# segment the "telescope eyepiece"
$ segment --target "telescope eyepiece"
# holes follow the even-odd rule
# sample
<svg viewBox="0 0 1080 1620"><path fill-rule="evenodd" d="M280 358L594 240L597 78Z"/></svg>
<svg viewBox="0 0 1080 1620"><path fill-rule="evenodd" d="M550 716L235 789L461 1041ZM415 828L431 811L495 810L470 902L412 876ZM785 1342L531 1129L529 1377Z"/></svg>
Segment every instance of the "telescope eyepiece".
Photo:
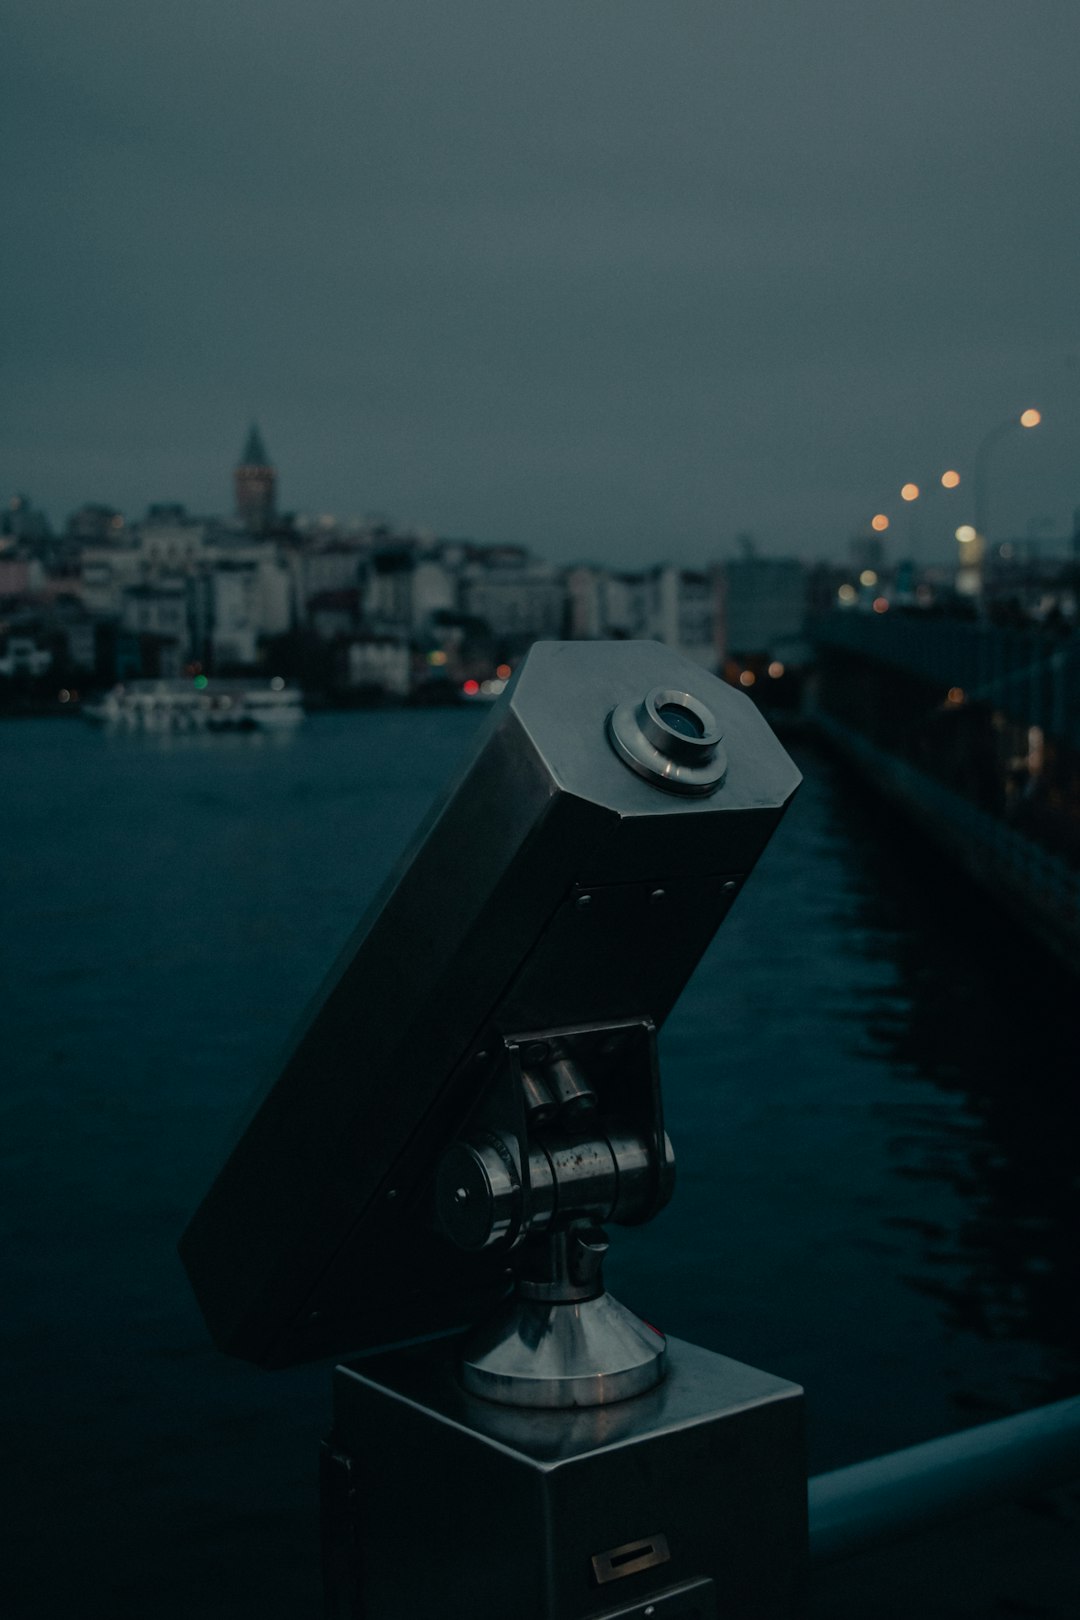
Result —
<svg viewBox="0 0 1080 1620"><path fill-rule="evenodd" d="M613 710L608 718L608 737L616 753L629 768L654 785L676 793L701 796L713 793L722 784L727 768L727 756L722 744L722 734L711 708L691 693L677 688L653 688L638 704L624 703Z"/></svg>

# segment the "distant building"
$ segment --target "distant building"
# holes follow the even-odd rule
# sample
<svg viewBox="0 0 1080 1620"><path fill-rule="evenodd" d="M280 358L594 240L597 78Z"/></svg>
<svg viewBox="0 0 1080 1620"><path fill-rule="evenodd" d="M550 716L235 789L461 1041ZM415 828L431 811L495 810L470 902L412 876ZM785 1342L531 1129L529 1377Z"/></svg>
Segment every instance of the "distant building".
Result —
<svg viewBox="0 0 1080 1620"><path fill-rule="evenodd" d="M45 674L53 662L53 651L41 643L39 636L31 631L13 631L6 634L0 633L0 677L11 679L24 678L37 678Z"/></svg>
<svg viewBox="0 0 1080 1620"><path fill-rule="evenodd" d="M109 543L123 533L125 522L123 514L116 509L99 503L85 503L69 516L66 527L67 537L71 540L90 545Z"/></svg>
<svg viewBox="0 0 1080 1620"><path fill-rule="evenodd" d="M180 645L181 651L186 652L187 636L187 588L184 578L160 578L156 582L132 585L123 590L120 624L122 630L135 635L147 634L176 640Z"/></svg>
<svg viewBox="0 0 1080 1620"><path fill-rule="evenodd" d="M372 631L382 634L403 634L417 638L429 634L437 615L458 609L458 585L454 574L437 552L423 549L413 542L405 541L379 547L372 553L364 584L364 618Z"/></svg>
<svg viewBox="0 0 1080 1620"><path fill-rule="evenodd" d="M142 563L151 570L172 570L191 568L204 559L209 527L205 522L189 519L182 507L158 505L151 506L137 536L137 542Z"/></svg>
<svg viewBox="0 0 1080 1620"><path fill-rule="evenodd" d="M411 655L408 641L404 636L394 635L362 634L348 643L345 671L346 686L357 692L383 692L401 699L409 694L411 682Z"/></svg>
<svg viewBox="0 0 1080 1620"><path fill-rule="evenodd" d="M210 661L217 672L228 667L253 665L257 659L259 629L257 595L258 583L256 567L244 562L217 565L208 578L210 597Z"/></svg>
<svg viewBox="0 0 1080 1620"><path fill-rule="evenodd" d="M705 667L714 668L719 657L716 635L717 589L714 572L679 569L666 563L638 572L613 573L595 566L580 565L569 570L565 580L568 634L573 638L598 639L649 639L663 641Z"/></svg>
<svg viewBox="0 0 1080 1620"><path fill-rule="evenodd" d="M357 630L359 624L361 595L359 590L354 587L350 589L329 590L317 594L308 600L308 623L311 630L320 640L333 641L349 635Z"/></svg>
<svg viewBox="0 0 1080 1620"><path fill-rule="evenodd" d="M328 592L355 591L362 587L368 565L369 548L361 541L333 538L289 548L287 556L293 574L295 595L302 615L309 613L312 600Z"/></svg>
<svg viewBox="0 0 1080 1620"><path fill-rule="evenodd" d="M719 570L720 646L724 657L750 657L771 653L779 643L802 636L807 615L807 583L805 566L796 559L763 557L749 552L742 557L724 562Z"/></svg>
<svg viewBox="0 0 1080 1620"><path fill-rule="evenodd" d="M717 608L717 588L712 572L678 569L668 564L650 571L650 607L649 626L651 637L678 650L698 664L710 669L716 666L719 651L716 638Z"/></svg>
<svg viewBox="0 0 1080 1620"><path fill-rule="evenodd" d="M601 633L605 638L628 639L655 639L652 631L653 605L650 575L647 571L611 573L602 570L597 581L600 598Z"/></svg>
<svg viewBox="0 0 1080 1620"><path fill-rule="evenodd" d="M253 547L239 547L232 556L223 550L216 555L212 567L201 580L203 644L207 660L218 673L226 667L253 666L258 660L262 639L287 632L292 622L292 593L290 573L271 547L252 555Z"/></svg>
<svg viewBox="0 0 1080 1620"><path fill-rule="evenodd" d="M270 461L257 424L253 422L239 462L234 471L235 506L238 519L250 534L263 535L269 530L276 514L276 470Z"/></svg>
<svg viewBox="0 0 1080 1620"><path fill-rule="evenodd" d="M41 592L44 586L44 574L40 562L34 557L0 556L0 601L11 600L19 601L30 598Z"/></svg>
<svg viewBox="0 0 1080 1620"><path fill-rule="evenodd" d="M516 647L538 639L557 639L563 634L566 611L566 592L562 576L552 565L531 561L521 548L499 547L481 554L481 560L471 562L462 570L461 585L462 609L467 615L485 622L494 637Z"/></svg>
<svg viewBox="0 0 1080 1620"><path fill-rule="evenodd" d="M81 555L80 574L82 598L87 611L95 617L115 619L120 615L124 590L128 587L143 582L144 569L139 551L136 546L85 547Z"/></svg>

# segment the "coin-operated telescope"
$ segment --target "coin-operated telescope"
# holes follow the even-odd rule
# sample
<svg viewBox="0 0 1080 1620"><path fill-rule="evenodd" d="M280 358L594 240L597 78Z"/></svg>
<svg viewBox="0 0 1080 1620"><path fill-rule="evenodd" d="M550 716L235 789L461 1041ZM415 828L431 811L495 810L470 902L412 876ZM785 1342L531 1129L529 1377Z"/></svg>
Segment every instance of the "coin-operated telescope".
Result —
<svg viewBox="0 0 1080 1620"><path fill-rule="evenodd" d="M337 1367L334 1424L322 1458L327 1614L342 1620L631 1620L774 1620L796 1613L806 1535L800 1392L794 1385L663 1335L605 1292L606 1226L648 1221L671 1197L675 1165L663 1118L655 1036L776 827L800 777L749 700L660 644L538 643L489 717L459 777L436 807L347 947L182 1241L182 1256L219 1348L272 1368L330 1355L379 1351Z"/></svg>

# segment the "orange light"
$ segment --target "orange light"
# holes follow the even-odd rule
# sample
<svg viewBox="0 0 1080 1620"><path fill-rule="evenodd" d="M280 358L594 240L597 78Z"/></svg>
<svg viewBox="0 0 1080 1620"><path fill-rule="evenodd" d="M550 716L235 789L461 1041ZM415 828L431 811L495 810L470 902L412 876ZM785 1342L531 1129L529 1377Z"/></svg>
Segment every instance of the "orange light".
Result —
<svg viewBox="0 0 1080 1620"><path fill-rule="evenodd" d="M906 502L913 502L919 497L920 491L919 486L912 482L907 482L901 489L900 493L902 499Z"/></svg>
<svg viewBox="0 0 1080 1620"><path fill-rule="evenodd" d="M947 695L949 703L953 705L959 705L963 703L965 699L965 694L963 688L955 686L950 688Z"/></svg>
<svg viewBox="0 0 1080 1620"><path fill-rule="evenodd" d="M777 679L781 678L785 671L785 667L783 663L777 660L773 660L768 667L768 674L770 678Z"/></svg>
<svg viewBox="0 0 1080 1620"><path fill-rule="evenodd" d="M1032 428L1040 424L1042 420L1041 412L1034 408L1030 408L1023 411L1019 419L1021 425L1025 428Z"/></svg>
<svg viewBox="0 0 1080 1620"><path fill-rule="evenodd" d="M512 674L511 666L505 663L502 663L497 666L496 673L497 677L502 680L508 680Z"/></svg>
<svg viewBox="0 0 1080 1620"><path fill-rule="evenodd" d="M874 599L872 606L875 613L883 614L889 610L889 604L886 598L880 596Z"/></svg>
<svg viewBox="0 0 1080 1620"><path fill-rule="evenodd" d="M463 692L468 695L476 695L480 690L480 685L478 681L470 678L463 683Z"/></svg>
<svg viewBox="0 0 1080 1620"><path fill-rule="evenodd" d="M756 677L753 671L749 670L743 670L739 676L739 684L745 688L749 688L755 684Z"/></svg>
<svg viewBox="0 0 1080 1620"><path fill-rule="evenodd" d="M878 513L871 519L871 528L878 533L886 531L889 526L889 519L887 515L883 513Z"/></svg>
<svg viewBox="0 0 1080 1620"><path fill-rule="evenodd" d="M944 472L941 476L941 483L944 488L949 489L953 489L959 486L961 479L960 474L952 468Z"/></svg>

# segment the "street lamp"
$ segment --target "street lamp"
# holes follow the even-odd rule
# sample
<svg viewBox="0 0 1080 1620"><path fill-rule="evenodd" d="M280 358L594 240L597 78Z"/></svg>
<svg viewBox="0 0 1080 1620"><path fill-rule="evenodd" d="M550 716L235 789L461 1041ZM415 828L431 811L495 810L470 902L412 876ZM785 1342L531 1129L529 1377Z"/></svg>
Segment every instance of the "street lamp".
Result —
<svg viewBox="0 0 1080 1620"><path fill-rule="evenodd" d="M917 535L916 522L916 503L922 501L935 483L948 492L957 488L961 482L961 474L953 468L948 468L937 478L927 477L920 483L909 481L904 483L899 492L900 498L908 510L908 541L914 553ZM878 512L871 520L871 528L879 534L889 529L891 520L885 512Z"/></svg>
<svg viewBox="0 0 1080 1620"><path fill-rule="evenodd" d="M1042 421L1041 411L1029 407L1019 414L1011 416L991 429L981 441L975 453L973 478L975 517L974 525L984 550L988 539L987 526L987 465L990 452L996 444L1015 428L1031 429L1037 427Z"/></svg>

